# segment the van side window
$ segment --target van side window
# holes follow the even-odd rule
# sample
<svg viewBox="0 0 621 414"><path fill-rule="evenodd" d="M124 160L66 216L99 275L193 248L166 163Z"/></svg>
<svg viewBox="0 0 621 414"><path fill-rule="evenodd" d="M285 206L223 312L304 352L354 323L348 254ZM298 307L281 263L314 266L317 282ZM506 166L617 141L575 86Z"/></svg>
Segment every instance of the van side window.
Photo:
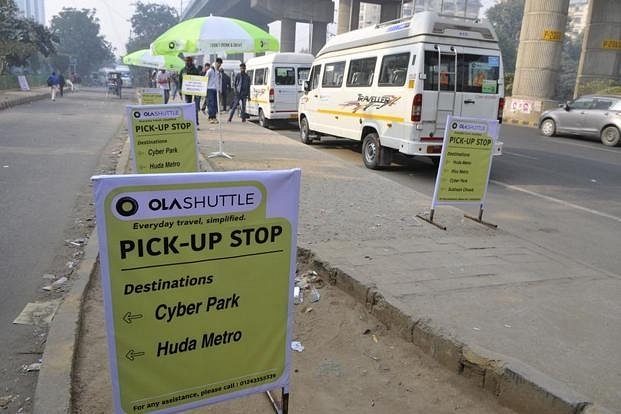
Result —
<svg viewBox="0 0 621 414"><path fill-rule="evenodd" d="M253 78L254 80L254 70L249 70L245 73L247 73L250 79L250 84L253 85L254 83Z"/></svg>
<svg viewBox="0 0 621 414"><path fill-rule="evenodd" d="M324 67L324 72L322 80L322 87L334 87L334 88L342 86L345 64L344 60L343 62L327 63Z"/></svg>
<svg viewBox="0 0 621 414"><path fill-rule="evenodd" d="M311 90L318 88L319 86L320 79L321 65L316 65L312 67L311 73L309 77L310 85L309 85Z"/></svg>
<svg viewBox="0 0 621 414"><path fill-rule="evenodd" d="M372 83L374 73L377 59L376 57L369 57L371 58L356 59L352 59L349 66L346 85L348 87L353 87L370 86Z"/></svg>
<svg viewBox="0 0 621 414"><path fill-rule="evenodd" d="M297 77L299 86L300 85L301 85L304 81L309 79L309 75L310 69L309 67L299 67L298 70Z"/></svg>
<svg viewBox="0 0 621 414"><path fill-rule="evenodd" d="M294 67L276 67L274 71L275 71L275 85L295 85L295 71Z"/></svg>
<svg viewBox="0 0 621 414"><path fill-rule="evenodd" d="M410 60L410 52L406 53L403 53L391 55L385 55L382 59L378 86L403 86L407 78L408 64Z"/></svg>
<svg viewBox="0 0 621 414"><path fill-rule="evenodd" d="M266 81L267 69L263 68L259 68L261 69L256 69L255 72L254 85L265 85Z"/></svg>

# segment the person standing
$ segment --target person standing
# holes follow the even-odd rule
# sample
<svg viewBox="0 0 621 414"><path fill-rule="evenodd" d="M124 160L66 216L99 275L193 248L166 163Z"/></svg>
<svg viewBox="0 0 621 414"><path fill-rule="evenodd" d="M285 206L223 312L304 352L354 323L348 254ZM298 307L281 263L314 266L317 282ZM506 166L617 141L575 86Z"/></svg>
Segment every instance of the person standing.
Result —
<svg viewBox="0 0 621 414"><path fill-rule="evenodd" d="M223 68L221 66L219 70L221 78L221 96L220 101L223 111L227 111L227 104L228 92L231 87L231 80L228 74L225 73Z"/></svg>
<svg viewBox="0 0 621 414"><path fill-rule="evenodd" d="M65 79L61 72L58 74L59 82L59 88L61 98L64 95Z"/></svg>
<svg viewBox="0 0 621 414"><path fill-rule="evenodd" d="M219 70L222 64L222 59L218 57L215 62L206 73L208 78L207 99L207 106L208 118L210 123L219 123L216 116L218 111L218 94L221 90L221 79Z"/></svg>
<svg viewBox="0 0 621 414"><path fill-rule="evenodd" d="M58 76L55 72L51 72L53 73L48 77L47 83L51 88L51 100L55 102L55 97L57 92L59 92L59 90L60 80Z"/></svg>
<svg viewBox="0 0 621 414"><path fill-rule="evenodd" d="M171 86L172 91L171 94L172 100L175 101L177 96L178 93L181 100L182 99L181 92L179 86L179 74L176 72L172 72L170 76Z"/></svg>
<svg viewBox="0 0 621 414"><path fill-rule="evenodd" d="M200 75L200 71L198 69L194 64L193 57L187 56L185 59L185 66L181 69L179 79L180 86L180 90L182 90L183 84L183 76L187 74L188 75ZM191 103L194 99L195 109L195 121L198 130L199 128L199 121L198 114L200 106L200 96L196 95L187 95L187 93L184 97L186 103Z"/></svg>
<svg viewBox="0 0 621 414"><path fill-rule="evenodd" d="M228 122L230 123L239 104L241 103L241 116L242 122L245 122L248 117L246 113L246 101L249 97L250 93L250 78L246 72L246 65L243 63L240 64L240 72L235 76L233 84L234 92L234 96L229 113Z"/></svg>
<svg viewBox="0 0 621 414"><path fill-rule="evenodd" d="M160 70L156 76L156 81L159 88L163 90L164 94L164 103L167 104L169 100L170 96L170 73L165 70L165 68L160 68Z"/></svg>

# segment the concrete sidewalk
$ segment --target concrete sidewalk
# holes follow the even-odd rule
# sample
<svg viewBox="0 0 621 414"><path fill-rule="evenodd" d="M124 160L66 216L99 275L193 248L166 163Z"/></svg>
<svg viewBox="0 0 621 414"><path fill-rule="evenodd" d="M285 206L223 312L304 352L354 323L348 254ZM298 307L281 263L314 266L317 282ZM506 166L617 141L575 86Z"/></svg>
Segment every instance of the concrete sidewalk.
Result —
<svg viewBox="0 0 621 414"><path fill-rule="evenodd" d="M51 98L50 87L34 87L28 91L23 91L16 89L0 90L0 110L6 109L14 106L28 103L47 98Z"/></svg>
<svg viewBox="0 0 621 414"><path fill-rule="evenodd" d="M325 269L333 282L363 302L380 319L458 374L466 376L496 396L501 403L524 413L598 413L621 412L621 301L621 276L602 272L515 237L501 229L493 230L464 218L461 210L443 206L436 211L435 220L448 227L443 231L417 218L415 214L429 212L430 198L400 185L360 166L352 166L335 157L253 124L237 122L212 126L202 121L200 135L201 152L205 156L219 150L218 141L221 130L224 150L234 158L207 158L206 170L229 170L302 168L302 184L298 237L299 247L309 254L317 267ZM97 237L91 237L74 285L53 321L47 343L35 398L35 413L68 413L70 408L72 366L83 296L97 256ZM120 164L127 164L126 151Z"/></svg>

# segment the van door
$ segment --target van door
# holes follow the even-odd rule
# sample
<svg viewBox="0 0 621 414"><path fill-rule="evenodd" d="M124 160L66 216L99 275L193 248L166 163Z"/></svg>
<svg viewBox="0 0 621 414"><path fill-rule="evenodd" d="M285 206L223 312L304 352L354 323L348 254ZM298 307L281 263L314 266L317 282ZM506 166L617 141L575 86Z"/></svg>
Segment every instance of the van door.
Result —
<svg viewBox="0 0 621 414"><path fill-rule="evenodd" d="M423 120L435 121L435 136L443 136L446 120L449 115L487 119L497 119L499 100L502 92L500 83L501 75L501 60L499 52L486 50L481 50L452 46L436 45L425 50L425 69L426 77L424 85L423 110Z"/></svg>
<svg viewBox="0 0 621 414"><path fill-rule="evenodd" d="M284 115L293 114L293 118L295 118L297 113L298 93L298 89L295 77L296 73L295 67L292 65L288 66L282 65L278 65L273 69L274 83L274 96L269 98L273 100L271 109L271 113L267 117L278 117L279 113Z"/></svg>

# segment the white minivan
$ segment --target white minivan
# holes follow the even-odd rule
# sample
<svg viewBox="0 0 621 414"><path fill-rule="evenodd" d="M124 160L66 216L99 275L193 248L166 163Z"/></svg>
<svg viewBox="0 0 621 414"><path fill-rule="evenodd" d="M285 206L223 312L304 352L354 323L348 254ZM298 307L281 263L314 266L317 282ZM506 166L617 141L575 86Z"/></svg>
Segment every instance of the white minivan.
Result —
<svg viewBox="0 0 621 414"><path fill-rule="evenodd" d="M247 105L246 110L249 115L258 116L260 125L267 128L273 120L297 120L298 101L302 94L302 84L308 77L311 65L314 59L313 55L302 53L273 53L249 59L246 63L246 70L251 80L250 95Z"/></svg>
<svg viewBox="0 0 621 414"><path fill-rule="evenodd" d="M449 115L474 118L501 120L504 106L504 87L502 58L496 35L490 24L480 20L441 15L431 12L421 12L407 18L333 36L318 53L304 87L305 91L299 102L298 112L301 141L308 144L324 135L328 135L362 141L362 154L364 165L373 169L390 165L393 154L397 152L412 156L429 156L436 164L440 157L446 121ZM498 142L493 149L494 156L502 153L502 143Z"/></svg>

